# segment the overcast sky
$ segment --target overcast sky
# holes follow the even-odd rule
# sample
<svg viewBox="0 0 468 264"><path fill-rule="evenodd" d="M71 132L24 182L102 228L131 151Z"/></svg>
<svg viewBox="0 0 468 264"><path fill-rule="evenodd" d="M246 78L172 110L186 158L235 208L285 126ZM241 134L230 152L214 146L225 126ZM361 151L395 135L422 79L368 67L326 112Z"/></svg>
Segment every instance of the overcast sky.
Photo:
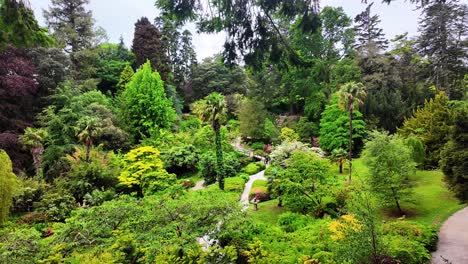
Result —
<svg viewBox="0 0 468 264"><path fill-rule="evenodd" d="M140 17L144 16L148 17L151 21L157 16L158 11L154 5L155 0L91 0L89 7L92 11L97 25L103 27L106 31L110 42L117 42L121 34L129 48L133 38L134 24ZM404 0L397 0L390 5L382 4L377 0L372 9L372 14L378 14L382 20L381 25L388 38L392 38L396 35L408 32L410 36L414 36L417 32L417 23L420 11L415 10L415 5L411 4ZM187 27L192 31L193 37L193 42L199 60L220 52L224 43L224 34L211 35L205 34L197 34L193 25ZM353 18L365 9L366 4L361 3L361 0L321 0L321 6L342 6L345 12ZM42 13L42 9L47 9L50 4L50 0L30 0L31 5L40 24L45 25Z"/></svg>

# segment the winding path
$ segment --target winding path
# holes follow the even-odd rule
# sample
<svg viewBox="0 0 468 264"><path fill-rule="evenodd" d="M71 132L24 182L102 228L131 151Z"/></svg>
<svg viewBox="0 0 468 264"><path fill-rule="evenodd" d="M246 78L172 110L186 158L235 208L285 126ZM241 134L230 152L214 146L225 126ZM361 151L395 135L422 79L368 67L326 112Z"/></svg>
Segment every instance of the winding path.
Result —
<svg viewBox="0 0 468 264"><path fill-rule="evenodd" d="M436 251L432 253L432 264L445 264L449 263L456 264L468 264L468 207L465 208L455 213L444 222L439 232L439 239ZM446 258L448 262L444 261Z"/></svg>
<svg viewBox="0 0 468 264"><path fill-rule="evenodd" d="M206 182L203 180L199 180L201 181L198 181L192 189L193 191L202 190L200 189L205 189L204 183Z"/></svg>
<svg viewBox="0 0 468 264"><path fill-rule="evenodd" d="M242 202L245 204L246 202L248 205L249 194L251 190L253 183L256 180L267 180L264 175L265 170L263 170L255 174L250 176L249 179L245 185L245 187L240 200Z"/></svg>

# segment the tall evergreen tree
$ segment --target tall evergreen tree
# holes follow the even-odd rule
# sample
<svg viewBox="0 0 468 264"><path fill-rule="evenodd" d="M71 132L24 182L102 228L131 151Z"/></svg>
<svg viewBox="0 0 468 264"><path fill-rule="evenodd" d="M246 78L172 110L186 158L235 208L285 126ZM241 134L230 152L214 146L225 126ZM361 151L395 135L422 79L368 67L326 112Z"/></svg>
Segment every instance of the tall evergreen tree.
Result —
<svg viewBox="0 0 468 264"><path fill-rule="evenodd" d="M122 92L120 100L122 101L122 111L124 118L133 129L134 135L137 138L146 137L158 132L161 129L170 129L176 117L172 101L168 99L164 90L164 84L158 72L152 71L150 62L147 60L133 76L130 82L126 85L126 89Z"/></svg>
<svg viewBox="0 0 468 264"><path fill-rule="evenodd" d="M371 15L371 8L374 3L370 3L366 9L355 17L354 21L357 25L355 26L356 36L356 42L355 46L356 50L362 53L367 54L371 54L379 50L386 49L388 42L384 36L383 29L379 28L378 25L381 22L378 15Z"/></svg>
<svg viewBox="0 0 468 264"><path fill-rule="evenodd" d="M92 12L85 9L85 5L89 4L89 0L52 0L49 10L43 10L48 28L52 31L53 35L64 48L65 51L69 53L81 51L92 46L94 38L96 37L96 33L94 30L94 20L92 17Z"/></svg>
<svg viewBox="0 0 468 264"><path fill-rule="evenodd" d="M47 30L40 27L28 2L23 0L0 0L0 48L3 48L6 44L11 44L17 47L49 46L53 43L53 39L46 34Z"/></svg>
<svg viewBox="0 0 468 264"><path fill-rule="evenodd" d="M460 99L463 95L463 86L462 82L464 75L468 73L468 26L468 5L464 4L460 4L458 0L434 0L422 9L423 15L420 21L419 30L421 34L418 41L420 52L430 60L431 78L437 89L445 91L451 99Z"/></svg>
<svg viewBox="0 0 468 264"><path fill-rule="evenodd" d="M161 37L161 33L158 28L149 21L147 17L141 17L135 24L135 29L132 50L135 55L135 68L138 68L148 60L149 60L152 66L153 70L157 70L161 77L164 81L168 80L170 69L168 66L168 61L163 45Z"/></svg>

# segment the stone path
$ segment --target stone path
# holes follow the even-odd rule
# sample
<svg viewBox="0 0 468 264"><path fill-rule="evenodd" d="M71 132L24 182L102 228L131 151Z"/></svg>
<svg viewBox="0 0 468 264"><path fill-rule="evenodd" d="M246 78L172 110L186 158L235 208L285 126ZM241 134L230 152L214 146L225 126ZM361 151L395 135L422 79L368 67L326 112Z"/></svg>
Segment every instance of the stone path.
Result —
<svg viewBox="0 0 468 264"><path fill-rule="evenodd" d="M439 232L439 239L436 251L432 253L432 264L468 264L468 207L465 208L455 213L444 222ZM449 261L444 261L445 259Z"/></svg>
<svg viewBox="0 0 468 264"><path fill-rule="evenodd" d="M207 188L204 185L204 180L200 180L202 181L198 181L195 185L196 186L192 187L192 190L196 191L199 190Z"/></svg>

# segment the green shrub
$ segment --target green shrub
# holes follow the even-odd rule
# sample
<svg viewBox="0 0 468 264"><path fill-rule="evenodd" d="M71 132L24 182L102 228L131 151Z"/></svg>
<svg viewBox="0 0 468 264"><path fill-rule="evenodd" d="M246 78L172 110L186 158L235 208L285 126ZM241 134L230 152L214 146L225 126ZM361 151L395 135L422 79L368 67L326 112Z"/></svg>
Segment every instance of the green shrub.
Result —
<svg viewBox="0 0 468 264"><path fill-rule="evenodd" d="M413 240L410 238L402 236L391 235L387 236L383 236L387 246L387 254L391 256L395 259L399 261L399 263L412 264L427 263L431 260L431 255L424 246L423 244Z"/></svg>
<svg viewBox="0 0 468 264"><path fill-rule="evenodd" d="M63 221L69 216L72 211L76 206L76 202L73 196L65 193L49 192L43 196L41 201L33 204L37 212L42 212L46 214L49 221Z"/></svg>
<svg viewBox="0 0 468 264"><path fill-rule="evenodd" d="M171 148L163 153L162 152L161 159L163 160L166 170L170 173L174 173L179 176L185 172L192 171L196 170L196 165L198 161L198 154L194 146L190 144L181 144Z"/></svg>
<svg viewBox="0 0 468 264"><path fill-rule="evenodd" d="M200 172L205 181L206 186L215 182L217 177L217 165L216 156L214 152L207 152L201 155L200 160L198 164ZM239 163L236 154L233 152L229 153L224 153L223 158L224 164L225 178L231 177L237 174L239 170Z"/></svg>
<svg viewBox="0 0 468 264"><path fill-rule="evenodd" d="M265 169L265 164L262 162L254 162L256 163L251 163L247 165L247 166L243 168L243 172L249 175L252 175L257 173L264 169Z"/></svg>
<svg viewBox="0 0 468 264"><path fill-rule="evenodd" d="M49 186L46 184L37 180L29 178L21 179L22 183L22 187L19 194L14 197L13 207L10 210L14 213L31 212L33 208L33 203L40 201L42 196L46 191Z"/></svg>
<svg viewBox="0 0 468 264"><path fill-rule="evenodd" d="M259 149L254 151L254 155L258 156L262 156L263 157L267 155L262 149Z"/></svg>
<svg viewBox="0 0 468 264"><path fill-rule="evenodd" d="M194 132L200 128L201 128L201 121L197 118L193 116L191 116L186 119L182 121L179 127L179 130L182 132Z"/></svg>
<svg viewBox="0 0 468 264"><path fill-rule="evenodd" d="M250 147L254 150L263 150L264 144L263 142L255 142L251 144Z"/></svg>
<svg viewBox="0 0 468 264"><path fill-rule="evenodd" d="M245 185L245 179L241 177L231 177L225 179L225 190L227 191L238 192L243 190Z"/></svg>
<svg viewBox="0 0 468 264"><path fill-rule="evenodd" d="M294 232L299 229L305 227L307 224L307 217L303 215L296 213L290 212L286 212L282 214L281 214L278 219L278 225L286 232Z"/></svg>
<svg viewBox="0 0 468 264"><path fill-rule="evenodd" d="M417 223L409 221L394 221L383 225L383 230L384 234L389 235L396 235L408 237L411 240L417 241L423 245L427 250L432 252L436 250L437 244L438 239L437 230L434 226L430 226Z"/></svg>
<svg viewBox="0 0 468 264"><path fill-rule="evenodd" d="M111 152L104 152L98 148L90 150L89 162L86 161L86 149L83 147L76 147L74 153L70 155L66 155L65 159L68 163L69 169L64 178L60 182L61 187L65 189L67 193L69 193L73 195L76 201L81 202L86 194L91 192L94 190L105 190L113 188L117 185L118 181L117 177L120 172L120 166L118 158Z"/></svg>
<svg viewBox="0 0 468 264"><path fill-rule="evenodd" d="M39 242L41 238L41 234L34 228L21 228L21 227L14 230L5 230L5 233L0 234L0 263L37 263L39 253L41 244Z"/></svg>
<svg viewBox="0 0 468 264"><path fill-rule="evenodd" d="M249 196L249 200L251 200L255 198L258 193L258 198L260 202L266 201L270 200L270 197L268 191L267 185L267 181L263 180L257 180L253 182L251 192L250 190Z"/></svg>
<svg viewBox="0 0 468 264"><path fill-rule="evenodd" d="M250 177L251 176L245 173L240 173L235 177L239 177L243 179L244 181L245 184L249 179Z"/></svg>

